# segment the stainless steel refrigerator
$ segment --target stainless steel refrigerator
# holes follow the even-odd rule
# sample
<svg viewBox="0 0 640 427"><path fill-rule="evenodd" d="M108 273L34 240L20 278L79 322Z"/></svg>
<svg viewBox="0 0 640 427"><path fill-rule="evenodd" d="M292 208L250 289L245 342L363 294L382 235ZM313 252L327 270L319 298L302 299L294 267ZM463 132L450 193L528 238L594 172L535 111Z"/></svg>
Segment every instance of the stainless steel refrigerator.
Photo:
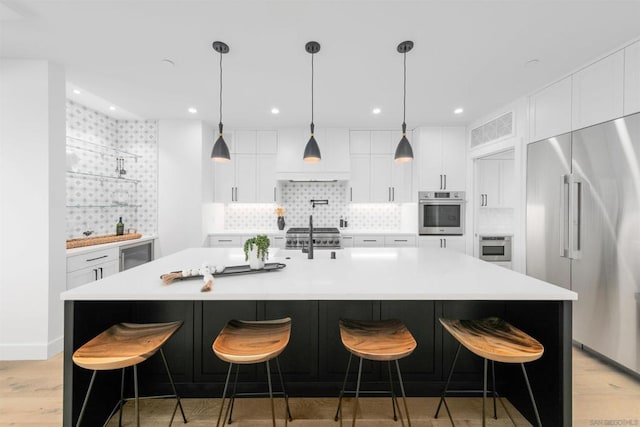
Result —
<svg viewBox="0 0 640 427"><path fill-rule="evenodd" d="M633 371L640 374L640 208L640 113L619 119L533 143L528 145L527 170L527 274L572 290L579 294L573 308L573 339Z"/></svg>

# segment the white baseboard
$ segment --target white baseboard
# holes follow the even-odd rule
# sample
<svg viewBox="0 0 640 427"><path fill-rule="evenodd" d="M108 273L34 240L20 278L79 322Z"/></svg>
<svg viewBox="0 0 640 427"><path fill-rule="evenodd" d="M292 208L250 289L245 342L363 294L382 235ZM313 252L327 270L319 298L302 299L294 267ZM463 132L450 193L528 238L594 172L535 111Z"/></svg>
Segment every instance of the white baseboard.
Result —
<svg viewBox="0 0 640 427"><path fill-rule="evenodd" d="M46 343L21 343L17 344L7 343L0 343L0 360L45 360L59 353L63 350L63 336L60 336Z"/></svg>

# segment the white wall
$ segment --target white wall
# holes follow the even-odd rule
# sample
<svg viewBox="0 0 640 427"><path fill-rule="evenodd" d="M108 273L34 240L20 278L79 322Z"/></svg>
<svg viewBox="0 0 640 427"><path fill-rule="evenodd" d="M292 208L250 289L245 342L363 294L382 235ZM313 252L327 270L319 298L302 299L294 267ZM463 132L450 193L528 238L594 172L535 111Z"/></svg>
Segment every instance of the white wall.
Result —
<svg viewBox="0 0 640 427"><path fill-rule="evenodd" d="M200 121L192 120L160 120L158 139L159 154L158 211L158 244L156 250L156 257L165 256L190 247L200 247L204 245L206 237L203 218L204 204L212 201L213 194L212 179L212 171L208 164L213 136L212 128Z"/></svg>
<svg viewBox="0 0 640 427"><path fill-rule="evenodd" d="M65 214L65 81L63 69L44 60L21 60L1 59L0 64L0 225L0 342L0 359L45 359L62 350L63 318L63 305L59 298L59 293L65 290L66 259L64 230Z"/></svg>

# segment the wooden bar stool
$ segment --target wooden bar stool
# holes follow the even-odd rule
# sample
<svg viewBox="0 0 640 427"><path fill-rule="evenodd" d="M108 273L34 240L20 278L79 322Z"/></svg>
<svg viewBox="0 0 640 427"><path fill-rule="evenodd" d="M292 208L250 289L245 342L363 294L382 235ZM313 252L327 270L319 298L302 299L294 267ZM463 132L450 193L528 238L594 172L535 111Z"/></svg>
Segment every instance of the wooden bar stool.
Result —
<svg viewBox="0 0 640 427"><path fill-rule="evenodd" d="M403 399L408 425L412 426L407 405L405 392L398 360L410 355L415 349L417 345L415 339L406 327L400 320L394 319L375 321L367 321L340 319L339 324L341 339L343 344L350 354L342 389L339 396L338 408L334 419L342 424L342 398L346 392L345 388L353 355L359 357L359 364L355 395L352 426L355 426L358 406L358 398L360 393L381 393L379 392L361 392L360 387L363 359L374 361L387 361L388 367L392 405L394 413L394 420L397 420L396 411L397 406L402 422L402 414L395 395L391 373L391 361L395 361L398 379Z"/></svg>
<svg viewBox="0 0 640 427"><path fill-rule="evenodd" d="M448 378L447 383L441 397L435 416L437 418L443 402L451 422L455 426L445 399L459 353L462 346L484 359L483 382L482 418L484 427L486 422L485 417L485 403L487 391L487 370L488 360L492 360L494 418L497 419L495 398L496 400L494 362L513 363L520 363L538 425L542 426L533 394L526 371L524 363L537 360L543 355L544 349L541 343L522 331L503 320L495 317L478 320L462 320L438 319L444 328L457 340L459 344ZM500 400L509 418L513 421L504 403Z"/></svg>
<svg viewBox="0 0 640 427"><path fill-rule="evenodd" d="M238 377L239 365L246 364L253 364L265 362L268 382L268 394L270 398L273 426L276 426L271 374L269 361L275 359L282 390L282 394L285 400L286 411L285 418L285 427L292 418L279 362L278 357L285 349L289 341L291 328L291 318L282 319L261 321L250 321L232 320L224 327L215 340L212 347L215 354L222 360L229 363L229 367L222 396L222 401L216 426L220 426L228 386L233 365L237 364L233 392L225 413L225 420L228 413L228 424L232 422L233 407L236 396L245 395L264 395L264 393L235 393Z"/></svg>
<svg viewBox="0 0 640 427"><path fill-rule="evenodd" d="M134 375L134 394L136 421L136 426L140 425L138 388L137 365L153 356L159 350L173 391L173 395L144 397L145 399L152 398L176 398L176 403L169 423L170 427L179 406L185 424L187 420L162 348L164 344L182 325L182 320L177 322L144 324L124 323L116 324L95 337L75 351L72 357L73 362L80 367L94 371L81 410L76 426L80 426L83 417L96 375L97 371L122 369L120 400L105 423L107 424L117 409L120 409L119 420L119 425L122 425L122 410L125 402L132 399L124 399L124 386L125 368L132 366Z"/></svg>

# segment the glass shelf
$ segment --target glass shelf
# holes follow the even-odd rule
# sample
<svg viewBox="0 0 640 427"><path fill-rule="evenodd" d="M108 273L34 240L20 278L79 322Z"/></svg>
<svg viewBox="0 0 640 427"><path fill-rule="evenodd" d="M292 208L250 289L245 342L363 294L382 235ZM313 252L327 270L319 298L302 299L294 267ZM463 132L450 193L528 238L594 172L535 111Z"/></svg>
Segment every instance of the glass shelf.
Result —
<svg viewBox="0 0 640 427"><path fill-rule="evenodd" d="M88 173L85 172L67 171L67 175L68 174L98 179L107 179L117 181L134 183L136 184L140 182L140 180L137 180L128 178L116 177L104 175Z"/></svg>
<svg viewBox="0 0 640 427"><path fill-rule="evenodd" d="M95 149L84 147L77 145L71 144L67 142L66 146L69 148L77 149L103 155L108 155L112 157L127 157L132 158L136 160L142 156L115 148L107 146L94 142L79 138L68 136L66 136L67 141L74 141L85 143L95 147Z"/></svg>
<svg viewBox="0 0 640 427"><path fill-rule="evenodd" d="M142 207L142 205L124 204L91 204L89 205L66 205L67 208L137 208Z"/></svg>

